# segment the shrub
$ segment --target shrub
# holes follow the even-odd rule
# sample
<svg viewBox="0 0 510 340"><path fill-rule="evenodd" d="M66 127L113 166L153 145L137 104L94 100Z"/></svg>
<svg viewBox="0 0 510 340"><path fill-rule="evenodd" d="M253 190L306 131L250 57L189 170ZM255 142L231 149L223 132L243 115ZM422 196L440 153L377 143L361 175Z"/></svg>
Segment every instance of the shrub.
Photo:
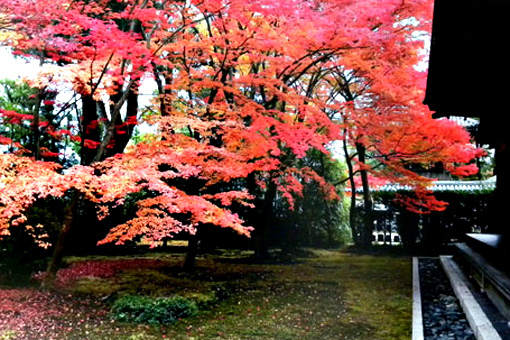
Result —
<svg viewBox="0 0 510 340"><path fill-rule="evenodd" d="M112 308L112 313L114 318L119 321L137 323L160 324L165 324L174 322L181 318L191 316L196 314L198 310L197 306L195 302L181 296L163 297L154 298L143 296L137 296L129 295L120 298L115 302Z"/></svg>

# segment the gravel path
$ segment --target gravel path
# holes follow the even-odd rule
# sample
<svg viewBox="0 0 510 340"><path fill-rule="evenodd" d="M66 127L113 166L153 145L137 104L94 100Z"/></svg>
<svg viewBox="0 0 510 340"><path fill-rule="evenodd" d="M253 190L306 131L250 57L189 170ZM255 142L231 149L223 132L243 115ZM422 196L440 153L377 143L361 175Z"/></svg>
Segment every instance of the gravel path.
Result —
<svg viewBox="0 0 510 340"><path fill-rule="evenodd" d="M422 297L422 304L424 331L425 340L475 340L475 337L461 308L459 303L441 266L438 259L434 258L420 258L419 262L420 282L420 286Z"/></svg>

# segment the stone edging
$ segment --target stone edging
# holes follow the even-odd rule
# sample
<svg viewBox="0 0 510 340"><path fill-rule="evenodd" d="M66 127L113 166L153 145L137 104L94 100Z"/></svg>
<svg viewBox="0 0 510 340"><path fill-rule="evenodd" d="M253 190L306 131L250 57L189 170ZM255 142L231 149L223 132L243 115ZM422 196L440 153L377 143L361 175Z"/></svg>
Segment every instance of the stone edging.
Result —
<svg viewBox="0 0 510 340"><path fill-rule="evenodd" d="M475 335L478 340L502 340L490 321L474 297L467 285L467 280L456 263L453 261L452 256L440 256L440 261L450 281L452 287L461 305L471 327ZM415 339L413 335L413 340Z"/></svg>
<svg viewBox="0 0 510 340"><path fill-rule="evenodd" d="M418 258L413 256L412 271L413 293L413 301L412 324L412 340L424 340L423 323L422 314L421 295L420 286L419 273Z"/></svg>

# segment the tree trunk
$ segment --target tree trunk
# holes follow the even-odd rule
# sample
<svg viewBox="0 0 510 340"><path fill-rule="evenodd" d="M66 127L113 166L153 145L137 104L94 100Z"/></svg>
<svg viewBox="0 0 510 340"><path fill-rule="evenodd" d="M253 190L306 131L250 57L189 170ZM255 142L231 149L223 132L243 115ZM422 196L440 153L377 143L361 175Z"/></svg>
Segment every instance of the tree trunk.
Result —
<svg viewBox="0 0 510 340"><path fill-rule="evenodd" d="M105 158L112 156L119 153L123 153L125 148L131 139L134 129L137 124L137 117L139 105L138 98L138 86L134 85L128 90L125 120L123 120L121 115L116 115L116 121L110 123L115 125L116 127L113 132L113 136L109 147L106 151Z"/></svg>
<svg viewBox="0 0 510 340"><path fill-rule="evenodd" d="M260 260L264 260L269 258L268 244L267 239L267 235L268 231L271 227L274 221L274 211L273 207L274 201L276 197L276 184L272 182L270 177L269 181L262 205L262 216L258 216L261 223L258 224L254 232L254 244L255 258Z"/></svg>
<svg viewBox="0 0 510 340"><path fill-rule="evenodd" d="M64 213L64 218L61 230L59 232L52 256L48 264L45 275L41 284L41 288L45 290L49 290L53 288L55 278L60 267L67 247L68 237L72 229L75 207L79 199L79 193L74 193L71 201L67 206Z"/></svg>
<svg viewBox="0 0 510 340"><path fill-rule="evenodd" d="M40 160L40 132L39 128L40 122L40 110L42 98L42 94L43 90L39 89L38 88L36 97L36 101L34 109L32 128L33 150L33 155L36 160Z"/></svg>
<svg viewBox="0 0 510 340"><path fill-rule="evenodd" d="M195 267L196 262L196 258L198 254L198 248L200 239L199 236L199 232L197 228L197 232L193 235L190 235L188 242L187 252L185 258L184 264L183 265L183 269L187 272L191 272Z"/></svg>
<svg viewBox="0 0 510 340"><path fill-rule="evenodd" d="M369 182L368 177L368 173L365 169L361 169L360 172L362 182L363 192L363 214L362 219L363 223L361 227L360 234L360 245L363 247L367 247L371 245L373 228L374 223L373 210L373 202L370 190ZM361 164L365 164L365 160L366 150L364 146L360 143L356 143L356 147L358 154L358 159Z"/></svg>
<svg viewBox="0 0 510 340"><path fill-rule="evenodd" d="M36 95L36 101L33 113L32 133L33 143L33 155L36 160L40 160L41 156L40 155L40 132L39 128L40 122L40 111L41 105L44 89L38 89ZM39 58L39 69L44 65L44 56L42 52Z"/></svg>
<svg viewBox="0 0 510 340"><path fill-rule="evenodd" d="M81 132L81 147L80 156L82 165L90 165L92 162L97 152L97 148L94 146L99 144L102 131L99 122L99 117L97 111L97 102L89 95L82 95L82 109Z"/></svg>
<svg viewBox="0 0 510 340"><path fill-rule="evenodd" d="M351 187L351 195L350 199L351 203L350 206L349 219L349 223L354 243L358 246L360 244L359 229L357 225L357 221L356 216L357 212L356 207L356 185L354 181L354 170L351 157L349 153L347 145L347 142L344 138L343 143L343 149L348 171L349 178L349 182Z"/></svg>

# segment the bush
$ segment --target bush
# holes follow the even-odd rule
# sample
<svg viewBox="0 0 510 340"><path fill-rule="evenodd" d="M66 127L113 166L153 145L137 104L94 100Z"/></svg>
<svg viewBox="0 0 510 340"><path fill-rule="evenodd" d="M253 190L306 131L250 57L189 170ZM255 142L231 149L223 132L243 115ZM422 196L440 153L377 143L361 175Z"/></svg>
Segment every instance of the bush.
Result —
<svg viewBox="0 0 510 340"><path fill-rule="evenodd" d="M115 302L112 308L112 313L114 318L119 321L136 323L163 324L172 323L182 318L194 315L199 311L195 302L181 296L165 297L154 298L142 296L135 296L129 295L120 298Z"/></svg>

